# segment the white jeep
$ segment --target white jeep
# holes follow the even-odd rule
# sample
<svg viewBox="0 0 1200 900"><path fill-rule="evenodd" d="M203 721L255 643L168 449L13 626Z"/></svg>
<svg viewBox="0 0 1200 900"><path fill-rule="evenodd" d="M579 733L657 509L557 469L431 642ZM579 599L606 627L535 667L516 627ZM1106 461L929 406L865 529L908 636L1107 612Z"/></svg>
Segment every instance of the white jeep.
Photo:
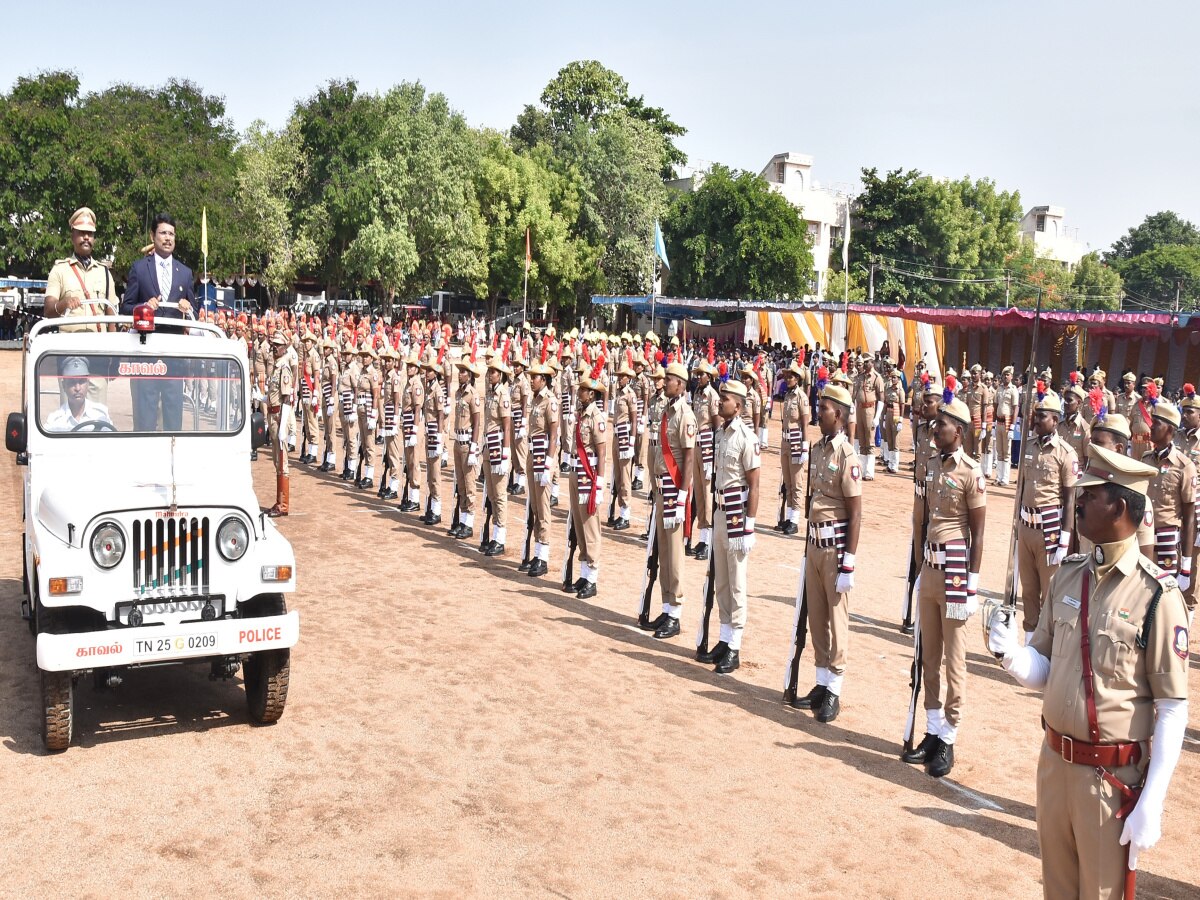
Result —
<svg viewBox="0 0 1200 900"><path fill-rule="evenodd" d="M210 324L189 322L186 331L143 306L133 314L44 320L32 328L23 353L23 411L9 415L5 444L24 468L23 612L35 637L44 704L43 739L48 750L66 750L72 739L74 688L80 677L92 673L96 686L116 686L123 668L206 662L213 677L230 678L242 665L250 719L271 723L282 715L288 693L290 649L299 639L299 613L286 611L285 595L295 591L294 549L258 507L248 457L266 438L260 413L250 414L249 368L244 346ZM116 325L116 331L80 331L78 325Z"/></svg>

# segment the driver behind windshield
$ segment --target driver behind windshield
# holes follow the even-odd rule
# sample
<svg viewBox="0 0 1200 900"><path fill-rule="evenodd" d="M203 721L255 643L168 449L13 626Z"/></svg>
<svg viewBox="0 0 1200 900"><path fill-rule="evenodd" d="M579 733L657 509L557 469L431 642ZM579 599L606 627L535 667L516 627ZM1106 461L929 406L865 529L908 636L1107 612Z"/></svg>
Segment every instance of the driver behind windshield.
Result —
<svg viewBox="0 0 1200 900"><path fill-rule="evenodd" d="M86 423L95 422L105 423L111 427L112 423L106 406L88 399L90 376L88 361L84 357L75 356L64 358L59 375L64 397L62 404L50 414L45 425L46 431L69 432Z"/></svg>

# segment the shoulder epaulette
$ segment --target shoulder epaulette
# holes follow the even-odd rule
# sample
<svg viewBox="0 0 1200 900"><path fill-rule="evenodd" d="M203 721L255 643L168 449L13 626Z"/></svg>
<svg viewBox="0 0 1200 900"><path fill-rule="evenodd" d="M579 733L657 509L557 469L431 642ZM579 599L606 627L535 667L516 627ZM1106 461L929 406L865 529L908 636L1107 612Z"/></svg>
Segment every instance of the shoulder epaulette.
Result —
<svg viewBox="0 0 1200 900"><path fill-rule="evenodd" d="M1063 561L1065 563L1072 563L1084 561L1088 559L1088 555L1081 553L1075 553L1067 556Z"/></svg>

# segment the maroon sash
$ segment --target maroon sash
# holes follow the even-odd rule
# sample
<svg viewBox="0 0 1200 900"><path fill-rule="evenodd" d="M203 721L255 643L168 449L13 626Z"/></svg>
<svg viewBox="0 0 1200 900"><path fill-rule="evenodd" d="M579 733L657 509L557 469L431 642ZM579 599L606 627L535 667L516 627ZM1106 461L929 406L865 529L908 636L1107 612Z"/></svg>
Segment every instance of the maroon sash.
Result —
<svg viewBox="0 0 1200 900"><path fill-rule="evenodd" d="M672 483L677 490L682 487L681 473L668 439L667 414L665 410L660 420L659 438L665 466ZM689 495L685 506L684 527L685 538L690 539L692 531L691 520L691 509L692 499ZM664 502L663 508L665 512L666 507Z"/></svg>
<svg viewBox="0 0 1200 900"><path fill-rule="evenodd" d="M590 485L588 493L587 509L589 515L595 515L597 510L597 499L596 494L597 488L595 471L588 458L587 449L582 442L581 423L577 420L575 428L575 439L577 459L577 463L583 470Z"/></svg>

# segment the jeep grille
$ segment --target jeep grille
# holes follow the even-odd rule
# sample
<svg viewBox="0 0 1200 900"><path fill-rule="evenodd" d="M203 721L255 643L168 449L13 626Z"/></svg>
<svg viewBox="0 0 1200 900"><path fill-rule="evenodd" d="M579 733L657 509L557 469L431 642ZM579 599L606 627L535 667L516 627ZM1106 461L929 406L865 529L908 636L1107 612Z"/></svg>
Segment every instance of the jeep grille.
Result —
<svg viewBox="0 0 1200 900"><path fill-rule="evenodd" d="M209 519L195 517L188 519L147 519L133 523L132 551L134 588L139 595L155 594L169 596L194 593L206 593L209 586L208 558L209 554Z"/></svg>

